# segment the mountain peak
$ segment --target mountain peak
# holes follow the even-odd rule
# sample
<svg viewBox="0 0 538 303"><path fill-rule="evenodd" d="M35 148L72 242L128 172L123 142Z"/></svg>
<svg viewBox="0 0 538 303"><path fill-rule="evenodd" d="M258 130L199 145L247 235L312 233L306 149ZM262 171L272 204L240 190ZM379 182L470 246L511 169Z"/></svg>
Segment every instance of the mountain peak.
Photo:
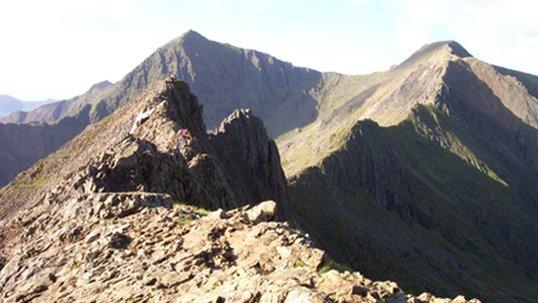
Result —
<svg viewBox="0 0 538 303"><path fill-rule="evenodd" d="M188 30L176 38L172 40L166 44L158 48L161 50L171 49L175 49L179 47L183 47L186 45L195 45L199 46L209 41L208 39L199 33L193 30Z"/></svg>
<svg viewBox="0 0 538 303"><path fill-rule="evenodd" d="M197 32L191 29L186 32L182 34L179 38L181 40L208 40L204 36Z"/></svg>
<svg viewBox="0 0 538 303"><path fill-rule="evenodd" d="M114 84L107 80L105 80L100 82L99 82L91 86L88 92L94 91L98 91L106 88Z"/></svg>
<svg viewBox="0 0 538 303"><path fill-rule="evenodd" d="M442 41L429 44L428 46L437 49L443 48L448 50L452 54L462 58L468 57L472 57L472 55L460 44L456 41L452 40L447 40L449 41Z"/></svg>
<svg viewBox="0 0 538 303"><path fill-rule="evenodd" d="M472 57L472 55L462 46L458 42L451 40L442 41L430 43L423 46L400 65L400 66L406 66L413 63L432 56L437 56L441 55L445 58L447 54L461 58Z"/></svg>
<svg viewBox="0 0 538 303"><path fill-rule="evenodd" d="M446 41L440 41L427 44L422 47L416 52L411 56L414 57L417 55L424 55L429 53L440 52L447 52L453 55L463 58L468 57L473 57L462 45L457 42L453 40L448 40Z"/></svg>

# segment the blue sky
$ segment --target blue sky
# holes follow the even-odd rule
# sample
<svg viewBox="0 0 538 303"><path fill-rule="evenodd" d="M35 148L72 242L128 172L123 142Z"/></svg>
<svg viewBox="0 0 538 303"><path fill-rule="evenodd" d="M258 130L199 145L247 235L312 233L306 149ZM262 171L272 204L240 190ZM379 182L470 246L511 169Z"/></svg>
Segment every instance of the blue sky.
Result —
<svg viewBox="0 0 538 303"><path fill-rule="evenodd" d="M362 74L386 69L400 62L425 43L442 40L456 40L475 56L485 61L538 75L538 23L536 19L538 3L528 0L503 1L423 0L335 0L331 1L309 0L197 0L186 1L176 0L84 0L1 0L0 5L0 94L8 94L24 100L63 99L82 93L94 83L103 80L117 81L158 47L191 28L211 39L266 52L296 65L309 67L324 71L334 71L352 74Z"/></svg>

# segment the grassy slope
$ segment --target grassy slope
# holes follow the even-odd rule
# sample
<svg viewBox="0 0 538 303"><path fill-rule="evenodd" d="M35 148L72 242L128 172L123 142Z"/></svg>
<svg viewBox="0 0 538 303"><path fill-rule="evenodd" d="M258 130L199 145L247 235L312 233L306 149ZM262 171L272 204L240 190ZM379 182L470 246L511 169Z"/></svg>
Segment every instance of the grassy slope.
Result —
<svg viewBox="0 0 538 303"><path fill-rule="evenodd" d="M480 159L487 156L487 150L464 132L449 117L430 107L421 107L406 121L397 126L385 128L371 127L362 129L362 136L357 140L350 140L342 151L333 153L321 166L308 169L291 181L293 212L297 221L323 245L337 261L356 268L378 279L395 279L411 290L425 289L448 295L462 293L489 301L538 301L538 282L525 275L525 253L532 263L532 233L537 231L533 219L516 203L517 195L495 171ZM362 167L372 166L376 169L369 171L360 171ZM395 194L398 199L385 198Z"/></svg>

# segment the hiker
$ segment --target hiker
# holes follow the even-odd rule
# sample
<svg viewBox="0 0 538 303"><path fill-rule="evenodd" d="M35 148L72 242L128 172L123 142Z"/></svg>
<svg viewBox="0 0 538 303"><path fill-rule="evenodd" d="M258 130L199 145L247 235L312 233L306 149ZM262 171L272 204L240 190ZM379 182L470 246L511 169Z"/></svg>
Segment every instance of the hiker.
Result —
<svg viewBox="0 0 538 303"><path fill-rule="evenodd" d="M182 148L193 139L192 138L190 131L187 129L180 129L177 134L178 144L177 149Z"/></svg>

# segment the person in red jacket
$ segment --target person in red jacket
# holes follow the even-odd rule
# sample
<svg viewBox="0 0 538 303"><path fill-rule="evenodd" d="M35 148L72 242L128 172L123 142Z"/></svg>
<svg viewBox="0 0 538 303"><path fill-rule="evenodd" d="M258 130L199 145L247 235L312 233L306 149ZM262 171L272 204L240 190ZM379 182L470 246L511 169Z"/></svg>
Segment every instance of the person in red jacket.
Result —
<svg viewBox="0 0 538 303"><path fill-rule="evenodd" d="M182 148L183 147L192 140L192 136L189 130L187 129L182 129L177 132L178 139L178 148Z"/></svg>

